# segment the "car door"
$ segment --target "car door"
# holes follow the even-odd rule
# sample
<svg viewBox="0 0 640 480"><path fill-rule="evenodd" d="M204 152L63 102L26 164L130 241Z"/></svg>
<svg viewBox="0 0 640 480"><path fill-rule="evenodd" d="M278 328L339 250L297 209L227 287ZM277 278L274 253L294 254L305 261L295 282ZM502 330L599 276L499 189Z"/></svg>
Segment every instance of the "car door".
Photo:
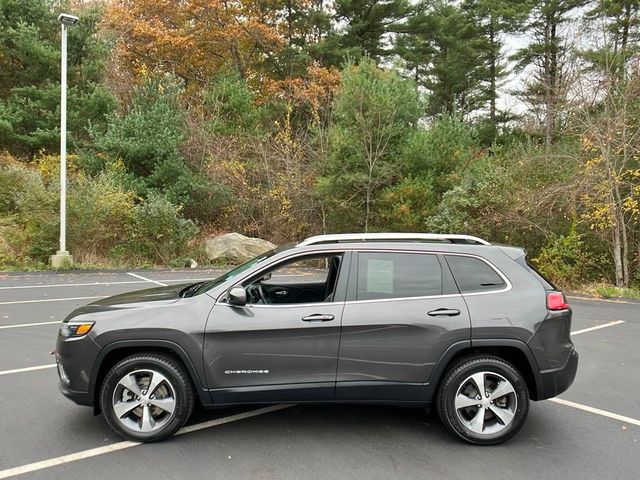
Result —
<svg viewBox="0 0 640 480"><path fill-rule="evenodd" d="M470 320L465 301L458 292L448 267L440 255L431 253L393 251L361 251L353 256L349 285L349 290L342 321L343 326L337 372L336 400L347 400L419 401L435 365L447 349L455 342L470 340Z"/></svg>
<svg viewBox="0 0 640 480"><path fill-rule="evenodd" d="M233 306L225 302L224 296L217 301L210 314L205 331L205 367L214 402L220 403L316 400L333 400L334 394L341 318L345 300L348 268L347 254L341 250L317 255L299 255L279 262L240 282L249 292L249 303L244 306ZM262 295L254 296L251 292L255 286L265 284ZM278 297L277 292L288 292ZM332 266L337 269L332 275ZM300 297L299 292L308 292Z"/></svg>

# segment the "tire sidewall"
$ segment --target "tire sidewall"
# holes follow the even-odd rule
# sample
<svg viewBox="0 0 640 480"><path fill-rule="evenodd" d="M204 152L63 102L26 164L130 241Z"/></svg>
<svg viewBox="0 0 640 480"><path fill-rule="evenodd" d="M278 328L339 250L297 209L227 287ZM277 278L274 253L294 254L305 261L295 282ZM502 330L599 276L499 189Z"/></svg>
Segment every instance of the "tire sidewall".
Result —
<svg viewBox="0 0 640 480"><path fill-rule="evenodd" d="M487 445L501 443L514 436L524 424L529 408L529 395L526 383L522 375L511 365L499 359L485 357L465 362L457 368L453 369L443 385L440 401L441 416L449 428L460 437L470 443ZM508 427L501 431L493 434L478 434L470 430L461 423L455 408L455 397L462 382L475 373L484 371L500 375L510 382L516 392L517 405L514 417Z"/></svg>
<svg viewBox="0 0 640 480"><path fill-rule="evenodd" d="M127 358L113 367L106 376L100 394L100 401L102 412L111 428L126 438L137 441L148 442L160 441L173 435L187 420L191 413L192 401L189 397L188 385L184 385L184 377L172 363L151 357ZM121 378L134 371L144 369L157 371L164 375L172 386L176 400L176 406L172 419L158 431L143 433L128 429L118 419L113 409L112 402L114 391Z"/></svg>

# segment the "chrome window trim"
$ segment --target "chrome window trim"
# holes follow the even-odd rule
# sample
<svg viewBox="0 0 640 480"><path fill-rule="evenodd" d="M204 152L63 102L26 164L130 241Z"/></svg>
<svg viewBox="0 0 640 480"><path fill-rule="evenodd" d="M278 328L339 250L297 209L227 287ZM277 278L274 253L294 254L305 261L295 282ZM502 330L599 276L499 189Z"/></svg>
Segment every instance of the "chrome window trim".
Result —
<svg viewBox="0 0 640 480"><path fill-rule="evenodd" d="M449 294L435 295L412 297L399 297L378 299L358 300L353 300L341 302L316 302L300 304L272 304L268 305L256 304L247 304L246 307L257 308L265 308L302 307L318 305L324 305L341 304L346 305L350 304L380 302L399 301L408 301L412 300L463 297L503 293L512 290L513 286L508 277L491 262L480 256L472 254L447 252L427 250L423 251L417 250L396 249L392 248L386 249L364 249L353 248L348 248L325 250L317 252L317 254L332 253L344 253L348 251L359 253L402 253L417 254L446 255L469 257L477 259L485 263L499 275L504 281L506 286L500 289L477 292ZM305 252L300 252L282 259L284 261L307 255L311 256L315 253L307 251ZM227 291L223 291L216 301L215 305L219 305L234 306L221 301ZM260 271L247 276L235 283L230 288L240 285L248 278L260 274ZM455 282L455 275L452 274Z"/></svg>
<svg viewBox="0 0 640 480"><path fill-rule="evenodd" d="M462 294L459 293L455 294L430 295L426 296L402 297L387 298L379 299L357 300L345 301L345 305L365 303L374 303L381 302L400 301L425 300L439 298L449 298L462 297Z"/></svg>
<svg viewBox="0 0 640 480"><path fill-rule="evenodd" d="M215 305L222 305L233 306L221 300L226 294L229 289L238 286L242 286L243 282L249 278L260 275L264 271L268 270L272 267L277 268L277 264L303 256L321 256L325 254L336 254L334 253L344 254L348 251L353 251L353 248L335 248L337 249L326 250L322 250L315 252L311 251L301 252L297 252L276 262L268 266L251 274L247 275L227 288L220 294L216 300ZM312 302L314 303L296 304L290 304L290 306L313 305L324 304L322 305L335 304L342 304L345 302ZM270 305L250 304L244 305L253 307L257 306L266 307L281 307L287 304L274 304Z"/></svg>

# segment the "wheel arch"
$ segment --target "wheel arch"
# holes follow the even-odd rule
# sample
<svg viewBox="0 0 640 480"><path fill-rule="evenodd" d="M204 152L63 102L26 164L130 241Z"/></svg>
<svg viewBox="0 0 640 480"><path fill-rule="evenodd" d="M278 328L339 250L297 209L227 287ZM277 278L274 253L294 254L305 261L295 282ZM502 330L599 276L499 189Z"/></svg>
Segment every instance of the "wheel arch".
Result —
<svg viewBox="0 0 640 480"><path fill-rule="evenodd" d="M93 401L94 414L100 413L99 398L100 386L107 373L114 365L128 356L145 352L152 353L159 353L171 356L177 360L185 367L196 392L198 401L204 405L210 404L208 391L204 389L203 384L191 359L183 348L176 343L166 340L125 340L111 343L104 347L100 352L96 360L89 386L90 397Z"/></svg>
<svg viewBox="0 0 640 480"><path fill-rule="evenodd" d="M532 400L538 400L542 389L539 376L535 374L539 369L531 351L527 345L522 341L510 339L481 339L483 340L464 341L453 344L443 355L434 369L427 385L425 400L431 401L435 395L446 372L451 366L463 358L478 355L491 355L505 360L521 372L526 382Z"/></svg>

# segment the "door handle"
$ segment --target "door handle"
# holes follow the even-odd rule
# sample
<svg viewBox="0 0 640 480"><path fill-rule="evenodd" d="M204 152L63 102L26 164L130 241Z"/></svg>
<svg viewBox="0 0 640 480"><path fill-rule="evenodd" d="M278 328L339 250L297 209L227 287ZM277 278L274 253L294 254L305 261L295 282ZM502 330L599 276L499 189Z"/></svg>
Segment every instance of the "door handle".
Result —
<svg viewBox="0 0 640 480"><path fill-rule="evenodd" d="M460 310L456 309L453 309L441 308L439 309L433 310L428 312L428 315L433 317L440 316L455 316L460 315Z"/></svg>
<svg viewBox="0 0 640 480"><path fill-rule="evenodd" d="M308 316L302 317L302 320L306 322L322 322L331 321L335 319L334 315L328 314L313 314Z"/></svg>
<svg viewBox="0 0 640 480"><path fill-rule="evenodd" d="M288 295L288 291L286 290L276 290L278 291L274 291L273 294L278 297L284 297Z"/></svg>

